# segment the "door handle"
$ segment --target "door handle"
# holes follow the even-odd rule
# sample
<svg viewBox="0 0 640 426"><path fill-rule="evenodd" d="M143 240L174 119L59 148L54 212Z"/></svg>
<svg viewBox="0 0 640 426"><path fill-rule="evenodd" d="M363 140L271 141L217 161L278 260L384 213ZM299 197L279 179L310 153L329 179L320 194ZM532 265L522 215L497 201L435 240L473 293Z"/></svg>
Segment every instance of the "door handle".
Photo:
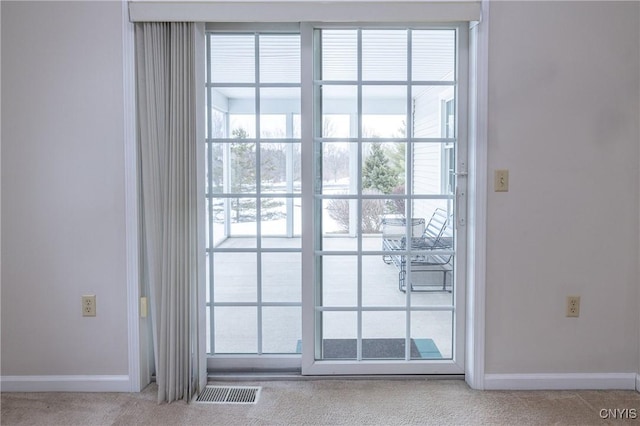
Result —
<svg viewBox="0 0 640 426"><path fill-rule="evenodd" d="M464 215L465 214L461 214L461 198L465 196L465 192L460 190L460 188L456 185L455 198L455 205L456 223L458 227L463 227L466 225L466 221ZM465 172L464 175L468 175Z"/></svg>

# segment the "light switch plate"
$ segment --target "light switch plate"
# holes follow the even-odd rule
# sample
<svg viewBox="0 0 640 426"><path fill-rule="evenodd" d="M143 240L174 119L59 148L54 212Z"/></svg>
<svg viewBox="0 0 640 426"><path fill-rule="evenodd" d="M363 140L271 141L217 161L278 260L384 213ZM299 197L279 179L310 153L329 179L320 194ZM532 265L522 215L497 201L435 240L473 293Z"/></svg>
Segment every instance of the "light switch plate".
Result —
<svg viewBox="0 0 640 426"><path fill-rule="evenodd" d="M146 318L148 315L148 301L147 297L141 297L140 300L140 317L142 318Z"/></svg>
<svg viewBox="0 0 640 426"><path fill-rule="evenodd" d="M494 192L508 192L509 188L509 171L506 169L499 169L494 171Z"/></svg>

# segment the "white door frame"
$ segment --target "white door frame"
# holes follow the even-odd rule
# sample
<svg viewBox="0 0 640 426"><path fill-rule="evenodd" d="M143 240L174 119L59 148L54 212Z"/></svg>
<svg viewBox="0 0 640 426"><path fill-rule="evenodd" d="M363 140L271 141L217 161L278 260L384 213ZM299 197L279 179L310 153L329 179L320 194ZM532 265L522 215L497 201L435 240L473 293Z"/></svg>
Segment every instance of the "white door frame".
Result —
<svg viewBox="0 0 640 426"><path fill-rule="evenodd" d="M466 315L467 319L466 335L465 378L470 387L476 389L484 389L485 342L486 222L487 188L487 116L489 25L489 0L481 0L481 22L471 26L470 34L471 38L470 53L471 68L475 71L470 74L469 147L468 266ZM138 329L145 329L148 319L139 318L139 305L137 200L139 195L137 187L136 132L134 124L135 110L134 88L135 84L133 39L131 22L138 20L184 20L184 5L174 10L170 4L165 4L166 11L151 10L159 6L137 3L138 7L148 8L151 15L161 14L154 19L147 17L137 19L131 14L128 0L122 0L123 61L125 117L124 139L126 208L125 215L126 224L127 300L129 339L128 354L130 391L139 391L148 384L147 369L149 358L140 354L147 351L148 343ZM240 2L229 2L226 6L229 10L235 7L237 16L249 19L247 8ZM217 13L206 15L194 9L192 20L214 20L222 17ZM360 2L350 7L358 7L373 13L378 5L372 2ZM318 5L313 2L292 2L298 8L315 9ZM375 13L377 21L385 20L388 15ZM312 117L303 104L303 117ZM268 15L266 21L283 21ZM329 15L336 9L329 6L326 11ZM261 14L257 11L252 20L257 21ZM340 21L342 14L336 14L333 19ZM441 4L442 9L451 5ZM234 21L226 16L225 21ZM303 324L303 330L310 324ZM402 9L394 5L396 11ZM400 18L392 16L391 20Z"/></svg>

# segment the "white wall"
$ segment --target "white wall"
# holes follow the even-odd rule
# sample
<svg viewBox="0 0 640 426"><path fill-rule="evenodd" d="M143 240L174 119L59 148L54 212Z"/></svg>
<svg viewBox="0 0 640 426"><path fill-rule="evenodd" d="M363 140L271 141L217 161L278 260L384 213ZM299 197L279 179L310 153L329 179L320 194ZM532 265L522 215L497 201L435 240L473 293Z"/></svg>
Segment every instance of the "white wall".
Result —
<svg viewBox="0 0 640 426"><path fill-rule="evenodd" d="M640 5L636 2L492 2L490 16L488 165L490 181L496 168L510 168L510 193L495 193L489 187L487 236L486 373L632 373L638 371L639 348L639 282L638 278L640 95ZM580 319L565 318L565 296L580 295L582 299Z"/></svg>
<svg viewBox="0 0 640 426"><path fill-rule="evenodd" d="M2 376L23 375L123 375L128 374L125 256L122 51L121 5L117 2L10 2L2 1L2 167L2 317L1 372ZM97 318L82 318L80 297L84 294L95 294L97 298Z"/></svg>

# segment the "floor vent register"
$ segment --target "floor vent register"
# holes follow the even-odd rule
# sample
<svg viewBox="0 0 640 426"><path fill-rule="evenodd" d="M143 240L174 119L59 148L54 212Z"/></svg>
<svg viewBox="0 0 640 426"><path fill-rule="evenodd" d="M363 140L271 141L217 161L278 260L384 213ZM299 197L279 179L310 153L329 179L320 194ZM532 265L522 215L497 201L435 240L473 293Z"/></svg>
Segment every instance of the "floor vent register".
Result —
<svg viewBox="0 0 640 426"><path fill-rule="evenodd" d="M261 387L231 386L206 386L197 398L196 402L203 403L226 404L256 404L259 398Z"/></svg>

